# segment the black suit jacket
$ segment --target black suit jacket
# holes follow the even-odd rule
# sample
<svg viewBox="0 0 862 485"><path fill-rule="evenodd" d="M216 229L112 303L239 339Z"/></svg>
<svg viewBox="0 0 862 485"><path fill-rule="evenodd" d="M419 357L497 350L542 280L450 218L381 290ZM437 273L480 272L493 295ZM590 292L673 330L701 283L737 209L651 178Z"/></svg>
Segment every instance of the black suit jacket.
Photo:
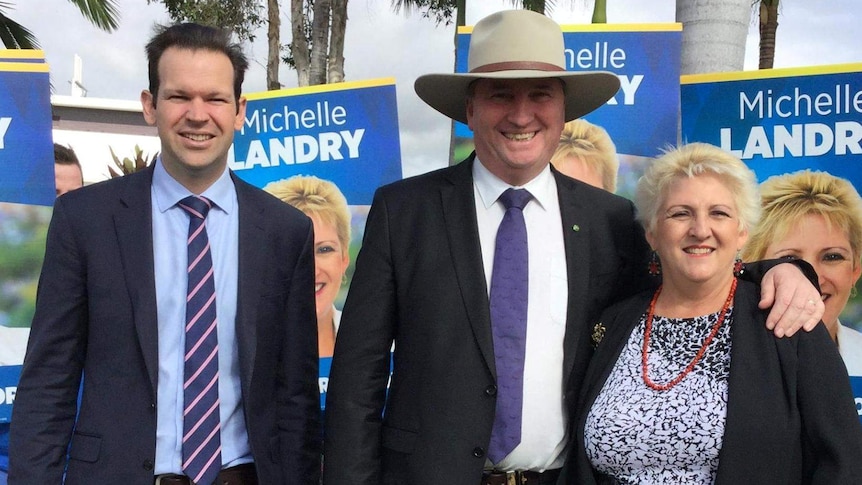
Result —
<svg viewBox="0 0 862 485"><path fill-rule="evenodd" d="M862 429L855 411L846 370L835 345L822 324L810 332L801 331L790 338L776 338L765 326L765 312L758 309L759 292L752 283L740 282L735 298L731 331L731 363L728 385L727 415L716 480L716 484L858 484L862 478ZM598 347L584 382L576 423L575 441L567 465L576 469L567 483L576 484L605 483L592 471L584 447L584 425L588 414L634 328L647 308L652 292L634 297L608 310L600 320L608 330Z"/></svg>
<svg viewBox="0 0 862 485"><path fill-rule="evenodd" d="M10 438L10 484L59 484L66 468L66 483L115 483L152 485L155 453L158 358L157 314L151 208L152 169L68 193L57 200L48 233L46 254L39 286L36 309L14 409ZM313 231L309 219L291 207L234 177L239 207L239 255L236 330L242 395L250 445L261 483L316 483L319 467L319 423L315 310L313 288ZM85 377L79 406L76 401L83 373Z"/></svg>
<svg viewBox="0 0 862 485"><path fill-rule="evenodd" d="M471 159L461 164L382 187L375 195L337 339L327 397L324 480L327 485L388 483L474 485L480 482L495 409L495 370L488 299L476 219ZM591 352L588 323L594 322L607 305L645 286L647 247L640 226L635 222L633 205L627 200L553 172L558 187L562 224L564 239L569 292L564 350L565 399L574 401ZM387 402L386 385L389 375L389 348L395 340L393 373ZM380 417L386 403L385 419Z"/></svg>

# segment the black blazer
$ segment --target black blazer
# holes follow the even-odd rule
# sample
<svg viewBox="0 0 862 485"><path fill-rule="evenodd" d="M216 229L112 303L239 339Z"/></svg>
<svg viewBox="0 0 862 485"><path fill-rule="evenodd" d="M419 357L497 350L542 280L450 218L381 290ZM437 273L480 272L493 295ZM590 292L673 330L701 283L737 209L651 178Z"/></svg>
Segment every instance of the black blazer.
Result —
<svg viewBox="0 0 862 485"><path fill-rule="evenodd" d="M476 219L471 159L461 164L392 184L377 190L367 222L364 240L344 310L335 350L327 397L324 480L327 485L388 483L474 485L480 481L490 437L495 406L495 370L488 300ZM647 247L630 201L553 172L559 195L562 224L564 238L569 293L564 351L565 400L574 402L591 353L588 322L595 322L605 306L646 286ZM389 348L395 339L392 383L386 401L386 384L389 377Z"/></svg>
<svg viewBox="0 0 862 485"><path fill-rule="evenodd" d="M800 331L791 338L776 338L765 326L766 312L758 309L759 291L753 284L740 281L734 302L726 426L719 458L716 484L858 484L862 479L862 428L852 402L849 380L842 360L824 325L820 325L811 332ZM569 459L569 484L604 483L594 473L587 458L584 445L584 427L587 414L610 373L631 333L648 306L652 292L647 292L613 307L603 314L601 321L608 331L598 347L585 379L576 419L576 431Z"/></svg>
<svg viewBox="0 0 862 485"><path fill-rule="evenodd" d="M152 169L74 191L57 200L48 232L46 254L39 285L36 310L13 413L10 440L10 484L60 483L66 466L66 483L115 483L153 485L155 453L158 345L151 206ZM243 403L250 444L261 483L315 483L319 470L319 411L313 257L313 231L309 219L290 206L234 177L239 207L239 255L236 330ZM76 403L82 373L86 375L79 407Z"/></svg>

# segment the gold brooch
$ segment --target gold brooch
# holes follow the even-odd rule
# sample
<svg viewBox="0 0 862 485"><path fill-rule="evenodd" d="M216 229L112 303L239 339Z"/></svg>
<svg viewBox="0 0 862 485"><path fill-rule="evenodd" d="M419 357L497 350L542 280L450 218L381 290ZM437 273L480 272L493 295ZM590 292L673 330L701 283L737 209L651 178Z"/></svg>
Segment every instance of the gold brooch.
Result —
<svg viewBox="0 0 862 485"><path fill-rule="evenodd" d="M597 347L604 337L606 329L604 325L600 322L593 327L592 336L593 348Z"/></svg>

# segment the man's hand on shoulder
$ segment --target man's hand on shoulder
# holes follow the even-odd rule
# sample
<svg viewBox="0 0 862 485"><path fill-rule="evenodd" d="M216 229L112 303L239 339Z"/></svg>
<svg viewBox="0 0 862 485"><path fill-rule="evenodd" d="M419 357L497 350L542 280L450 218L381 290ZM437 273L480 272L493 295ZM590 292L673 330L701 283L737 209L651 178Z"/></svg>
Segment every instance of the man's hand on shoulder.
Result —
<svg viewBox="0 0 862 485"><path fill-rule="evenodd" d="M806 277L800 269L793 264L778 264L766 273L761 282L761 299L758 306L762 309L772 308L767 317L766 325L777 337L792 336L801 328L807 331L813 330L820 321L825 310L825 306L817 289Z"/></svg>

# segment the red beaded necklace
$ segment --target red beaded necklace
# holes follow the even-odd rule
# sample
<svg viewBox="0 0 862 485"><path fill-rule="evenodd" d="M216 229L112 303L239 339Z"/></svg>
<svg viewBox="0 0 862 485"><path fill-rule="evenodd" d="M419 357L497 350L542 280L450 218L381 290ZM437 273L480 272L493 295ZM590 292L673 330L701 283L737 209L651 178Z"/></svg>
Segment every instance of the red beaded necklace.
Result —
<svg viewBox="0 0 862 485"><path fill-rule="evenodd" d="M644 334L644 339L642 349L642 371L644 383L649 387L658 391L662 391L669 390L683 380L693 369L706 352L706 350L717 334L725 319L728 310L732 303L737 286L737 278L733 278L729 294L721 310L717 321L713 326L709 334L693 359L678 376L665 384L658 384L652 381L648 375L648 351L655 306L662 289L661 285L655 293L650 303L646 323Z"/></svg>

